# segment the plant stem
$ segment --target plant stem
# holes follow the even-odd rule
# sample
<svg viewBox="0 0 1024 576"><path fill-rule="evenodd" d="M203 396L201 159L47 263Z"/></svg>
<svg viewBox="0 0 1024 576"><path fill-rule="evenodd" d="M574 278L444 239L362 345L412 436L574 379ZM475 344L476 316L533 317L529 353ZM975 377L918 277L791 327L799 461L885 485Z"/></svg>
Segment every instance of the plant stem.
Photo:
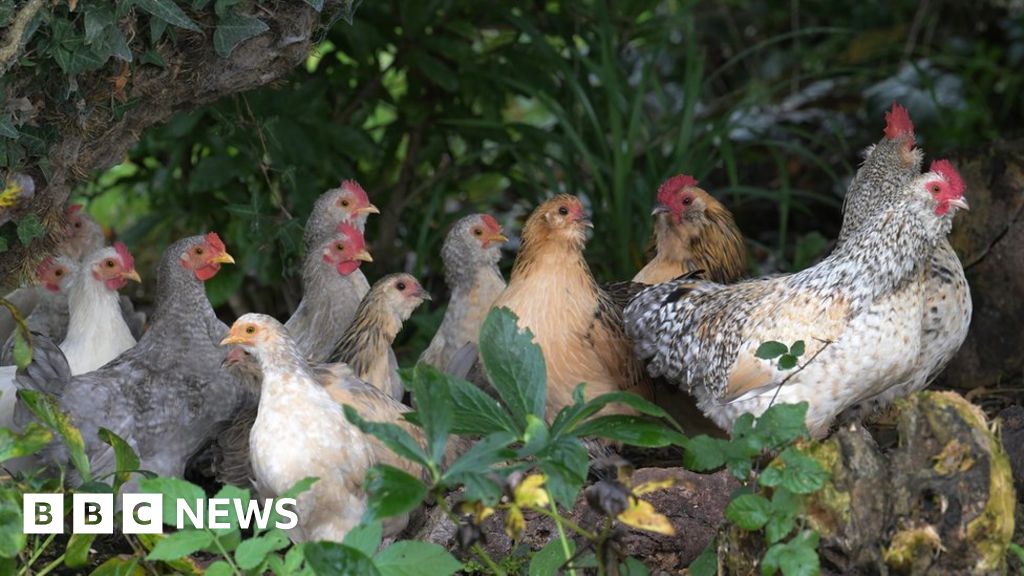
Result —
<svg viewBox="0 0 1024 576"><path fill-rule="evenodd" d="M597 539L596 535L580 527L570 520L543 508L535 507L527 507L527 509L536 512L554 520L561 530L561 525L563 524L575 532L587 539L593 541Z"/></svg>
<svg viewBox="0 0 1024 576"><path fill-rule="evenodd" d="M506 576L506 571L496 564L490 557L488 553L480 547L480 545L475 543L472 547L472 550L476 556L480 559L491 572L497 576Z"/></svg>
<svg viewBox="0 0 1024 576"><path fill-rule="evenodd" d="M62 554L53 561L38 572L35 573L35 576L44 576L64 562L65 554Z"/></svg>
<svg viewBox="0 0 1024 576"><path fill-rule="evenodd" d="M53 541L56 535L57 534L50 534L29 558L25 565L19 573L20 575L28 574L32 565Z"/></svg>
<svg viewBox="0 0 1024 576"><path fill-rule="evenodd" d="M218 536L214 535L214 543L216 546L219 553L223 556L225 561L230 565L234 574L239 575L243 575L244 573L235 563L229 554L220 542Z"/></svg>
<svg viewBox="0 0 1024 576"><path fill-rule="evenodd" d="M572 553L569 546L565 531L562 524L562 520L560 516L557 512L557 508L553 498L551 496L549 491L548 494L549 505L554 516L554 521L557 528L563 552L564 558L566 563L570 562L572 558ZM572 576L576 576L575 569L569 566L569 574Z"/></svg>

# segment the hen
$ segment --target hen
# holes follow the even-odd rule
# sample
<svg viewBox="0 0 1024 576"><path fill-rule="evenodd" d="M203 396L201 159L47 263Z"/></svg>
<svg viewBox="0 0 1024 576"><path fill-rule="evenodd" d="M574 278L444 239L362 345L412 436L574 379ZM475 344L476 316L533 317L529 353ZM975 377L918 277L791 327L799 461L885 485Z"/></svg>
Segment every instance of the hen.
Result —
<svg viewBox="0 0 1024 576"><path fill-rule="evenodd" d="M669 281L691 271L702 270L706 279L721 283L733 283L744 275L746 268L746 250L742 236L730 212L716 199L698 186L698 181L684 173L670 178L658 188L657 205L652 214L655 218L653 237L654 257L633 277L634 282L651 285Z"/></svg>
<svg viewBox="0 0 1024 576"><path fill-rule="evenodd" d="M165 251L158 268L155 311L150 328L135 346L98 370L68 378L66 361L58 354L36 354L28 368L18 373L18 386L53 393L59 397L60 406L83 435L95 475L110 473L114 467L113 450L97 438L98 427L108 428L127 441L138 454L143 468L161 475L181 476L187 460L225 426L248 398L221 365L225 351L218 345L228 328L218 320L206 296L203 283L216 275L222 264L234 262L219 237L214 233L178 240ZM69 459L62 446L52 445L46 451L47 460L65 465Z"/></svg>
<svg viewBox="0 0 1024 576"><path fill-rule="evenodd" d="M587 229L591 225L578 198L568 195L558 195L540 205L527 219L522 234L522 247L515 261L508 287L494 302L494 307L508 307L518 316L520 326L531 330L543 353L547 366L548 385L546 415L549 420L562 408L573 403L572 392L579 383L586 383L586 396L590 398L604 393L625 390L650 399L651 393L649 383L624 331L621 310L597 284L583 255ZM609 405L609 412L632 413L630 408L620 405Z"/></svg>
<svg viewBox="0 0 1024 576"><path fill-rule="evenodd" d="M442 254L446 282L451 292L449 303L440 327L419 360L444 371L453 355L468 343L476 344L481 326L494 301L507 286L497 265L501 257L501 245L508 240L502 233L502 228L492 216L485 214L474 214L463 218L456 222L447 235L442 248Z"/></svg>
<svg viewBox="0 0 1024 576"><path fill-rule="evenodd" d="M404 323L422 302L431 298L414 277L406 273L389 274L377 281L360 304L354 320L331 354L329 361L346 363L360 379L376 387L396 400L401 399L404 389L395 364L390 359L391 345Z"/></svg>
<svg viewBox="0 0 1024 576"><path fill-rule="evenodd" d="M304 243L307 253L312 251L323 242L326 237L332 235L339 223L346 222L354 226L362 233L365 229L365 223L369 214L378 214L379 210L372 204L363 188L355 180L345 180L336 188L328 190L318 198L306 223L304 231Z"/></svg>
<svg viewBox="0 0 1024 576"><path fill-rule="evenodd" d="M920 368L916 359L923 343L921 317L926 297L923 279L931 250L948 234L955 209L967 208L959 176L943 167L913 179L901 192L900 200L866 220L824 261L799 273L726 285L684 278L644 290L625 310L627 332L635 341L638 354L648 360L647 369L652 376L662 376L694 393L702 410L724 429L730 429L738 416L748 411L758 416L774 402L789 403L808 402L807 425L812 434L822 437L838 412L913 377ZM805 343L804 364L790 373L754 355L762 342Z"/></svg>
<svg viewBox="0 0 1024 576"><path fill-rule="evenodd" d="M250 452L255 484L261 497L272 498L280 495L297 482L311 475L320 479L297 499L298 526L288 533L293 541L329 540L339 542L361 519L367 508L364 480L367 470L375 464L384 463L418 476L422 471L419 466L395 455L346 420L341 404L351 404L369 420L383 420L402 425L422 444L422 434L399 418L406 408L370 386L349 380L325 387L317 381L314 371L303 358L279 322L262 314L247 314L237 319L222 344L237 344L258 359L263 376L257 416L250 435ZM405 526L404 518L385 524L386 535L393 536Z"/></svg>

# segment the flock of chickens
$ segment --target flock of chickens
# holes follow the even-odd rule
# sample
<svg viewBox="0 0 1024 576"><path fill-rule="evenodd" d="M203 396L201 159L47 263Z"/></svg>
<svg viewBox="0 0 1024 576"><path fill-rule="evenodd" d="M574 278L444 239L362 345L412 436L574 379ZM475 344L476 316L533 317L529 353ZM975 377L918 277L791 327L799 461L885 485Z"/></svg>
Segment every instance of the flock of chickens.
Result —
<svg viewBox="0 0 1024 576"><path fill-rule="evenodd" d="M657 190L653 257L632 281L602 287L594 280L583 254L589 222L579 198L560 194L538 206L524 223L521 247L507 285L497 265L506 236L493 217L481 213L461 218L447 234L442 253L451 297L442 324L420 360L489 389L475 351L484 316L494 307L509 307L532 332L548 363L547 417L572 402L572 389L585 381L587 396L626 389L660 404L680 389L691 394L701 412L727 431L742 412L761 413L773 403L809 402L807 424L814 435L822 437L839 414L869 414L896 398L924 388L941 370L965 339L972 305L962 266L946 239L956 211L967 208L962 178L948 161L936 160L925 174L907 111L895 104L888 114L884 139L870 148L847 193L842 231L832 255L799 273L743 280L747 253L731 213L687 175L672 177ZM372 260L362 233L368 216L377 212L358 183L348 180L320 197L305 227L304 298L285 324L263 314L244 314L229 328L215 316L202 285L233 259L215 232L182 239L168 247L159 264L154 312L142 333L135 312L117 293L126 282L140 280L131 255L121 243L105 249L96 224L74 209L68 211L69 233L58 254L38 267L38 282L8 296L26 314L34 335L34 358L26 369L3 368L0 425L19 427L33 417L13 394L15 387L52 393L82 433L96 475L114 470L114 450L96 436L102 426L130 443L145 470L180 478L190 466L272 498L309 475L321 479L298 500L299 526L290 533L293 540L341 540L365 512L364 474L371 465L383 462L415 474L423 472L347 422L341 406L348 403L368 420L395 422L421 440L420 432L401 417L407 410L391 346L403 323L429 296L412 275L391 273L370 286L359 266ZM805 343L797 367L782 367L756 354L762 342ZM56 442L42 454L44 462L6 462L7 469L44 464L68 466L68 453ZM405 524L399 519L385 527L393 535ZM628 406L607 409L630 414ZM456 443L450 457L466 446Z"/></svg>

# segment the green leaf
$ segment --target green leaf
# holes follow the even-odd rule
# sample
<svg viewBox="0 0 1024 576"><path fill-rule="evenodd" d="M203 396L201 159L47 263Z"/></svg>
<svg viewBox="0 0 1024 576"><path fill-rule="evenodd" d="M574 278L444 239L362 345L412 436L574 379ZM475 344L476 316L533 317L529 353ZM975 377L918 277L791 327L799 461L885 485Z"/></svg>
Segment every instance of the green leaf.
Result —
<svg viewBox="0 0 1024 576"><path fill-rule="evenodd" d="M444 458L448 435L453 423L453 413L448 386L448 378L434 367L420 362L413 370L411 383L418 417L425 434L431 462L440 467Z"/></svg>
<svg viewBox="0 0 1024 576"><path fill-rule="evenodd" d="M368 495L368 508L367 512L370 519L378 519L401 515L413 510L421 504L427 493L427 487L417 478L399 469L386 465L376 465L369 470L366 476L365 489Z"/></svg>
<svg viewBox="0 0 1024 576"><path fill-rule="evenodd" d="M1008 548L1011 553L1017 558L1019 562L1024 563L1024 547L1010 541Z"/></svg>
<svg viewBox="0 0 1024 576"><path fill-rule="evenodd" d="M171 534L160 539L152 551L145 558L150 561L165 560L175 560L194 553L212 544L215 536L210 532L203 530L186 529Z"/></svg>
<svg viewBox="0 0 1024 576"><path fill-rule="evenodd" d="M589 459L587 451L578 439L568 437L564 437L552 442L545 450L538 454L539 468L547 477L546 485L553 498L561 505L567 507L572 506L585 480L588 469Z"/></svg>
<svg viewBox="0 0 1024 576"><path fill-rule="evenodd" d="M762 343L755 352L755 357L767 360L771 360L788 352L788 347L783 343L776 341L768 341Z"/></svg>
<svg viewBox="0 0 1024 576"><path fill-rule="evenodd" d="M104 562L89 574L92 576L145 576L146 572L138 564L141 559L134 557L126 558L124 557L116 556Z"/></svg>
<svg viewBox="0 0 1024 576"><path fill-rule="evenodd" d="M324 3L324 0L304 0L307 4L313 8L318 13L322 11Z"/></svg>
<svg viewBox="0 0 1024 576"><path fill-rule="evenodd" d="M798 357L802 356L805 352L805 340L798 340L791 345L789 352L792 355Z"/></svg>
<svg viewBox="0 0 1024 576"><path fill-rule="evenodd" d="M466 472L452 478L453 482L463 483L465 499L471 501L479 501L488 506L494 506L503 494L503 488L491 477L482 472L476 473Z"/></svg>
<svg viewBox="0 0 1024 576"><path fill-rule="evenodd" d="M534 455L546 445L550 435L546 424L543 419L537 417L531 414L527 414L527 426L522 436L523 446L517 451L517 455L521 458L525 458Z"/></svg>
<svg viewBox="0 0 1024 576"><path fill-rule="evenodd" d="M363 432L372 435L377 438L398 455L429 468L429 460L421 447L409 433L397 425L390 423L379 423L366 421L359 416L357 411L352 406L345 404L343 408L346 418Z"/></svg>
<svg viewBox="0 0 1024 576"><path fill-rule="evenodd" d="M683 446L687 445L688 439L683 435L669 428L663 424L639 417L626 415L609 415L591 419L576 428L573 432L580 436L592 436L604 438L631 445L652 448L673 445Z"/></svg>
<svg viewBox="0 0 1024 576"><path fill-rule="evenodd" d="M421 576L425 574L444 576L449 576L462 568L462 564L457 560L446 550L439 545L427 542L411 541L398 541L377 554L374 559L374 563L382 576Z"/></svg>
<svg viewBox="0 0 1024 576"><path fill-rule="evenodd" d="M228 562L224 560L218 560L208 566L203 573L203 576L230 576L234 574L234 570Z"/></svg>
<svg viewBox="0 0 1024 576"><path fill-rule="evenodd" d="M515 453L507 447L518 439L511 433L502 431L493 433L474 443L471 448L464 453L454 462L450 464L443 477L444 480L451 479L463 473L483 471L494 464L513 457Z"/></svg>
<svg viewBox="0 0 1024 576"><path fill-rule="evenodd" d="M218 22L213 37L214 48L217 54L223 58L228 58L237 45L270 29L268 25L256 17L233 10L229 10Z"/></svg>
<svg viewBox="0 0 1024 576"><path fill-rule="evenodd" d="M561 569L567 562L563 548L563 541L559 538L553 538L540 550L534 554L530 562L529 567L528 576L547 576L559 574ZM576 546L574 541L570 539L565 543L568 544L570 559L575 553Z"/></svg>
<svg viewBox="0 0 1024 576"><path fill-rule="evenodd" d="M32 357L32 348L30 344L29 337L24 329L19 324L14 333L13 352L13 356L16 366L20 369L24 369L31 363Z"/></svg>
<svg viewBox="0 0 1024 576"><path fill-rule="evenodd" d="M84 18L85 40L86 44L91 44L95 42L103 36L107 28L114 26L115 18L113 10L106 6L95 6L86 12Z"/></svg>
<svg viewBox="0 0 1024 576"><path fill-rule="evenodd" d="M594 398L582 404L584 384L579 384L574 392L574 398L578 397L581 402L564 408L557 414L551 428L552 435L559 435L565 432L573 432L575 426L585 419L597 413L605 406L612 403L623 404L631 407L642 414L665 419L675 424L670 415L662 408L634 394L625 392L615 392L603 394Z"/></svg>
<svg viewBox="0 0 1024 576"><path fill-rule="evenodd" d="M304 544L304 555L307 563L318 576L382 576L370 558L358 550L344 545L332 542L312 542Z"/></svg>
<svg viewBox="0 0 1024 576"><path fill-rule="evenodd" d="M688 566L687 570L688 576L717 576L718 572L717 545L717 541L712 540L695 560Z"/></svg>
<svg viewBox="0 0 1024 576"><path fill-rule="evenodd" d="M18 434L7 428L0 427L0 462L35 454L53 440L53 435L51 431L37 422L31 422ZM8 394L14 393L13 389L4 392Z"/></svg>
<svg viewBox="0 0 1024 576"><path fill-rule="evenodd" d="M90 465L85 453L85 443L80 431L72 425L68 416L61 411L56 401L53 397L43 393L22 389L17 392L18 397L27 408L44 424L54 430L60 435L68 449L69 456L75 468L78 472L83 482L89 482L91 478Z"/></svg>
<svg viewBox="0 0 1024 576"><path fill-rule="evenodd" d="M195 511L198 501L205 501L205 492L198 486L182 479L166 477L140 479L139 484L140 492L158 493L162 494L163 523L167 525L174 526L176 522L176 500L185 499L190 510ZM190 522L187 512L183 519L187 526ZM205 517L204 508L199 502L200 513Z"/></svg>
<svg viewBox="0 0 1024 576"><path fill-rule="evenodd" d="M767 409L757 420L756 430L758 434L765 438L767 446L774 448L781 446L799 438L808 437L805 421L808 405L805 401L798 404L776 404Z"/></svg>
<svg viewBox="0 0 1024 576"><path fill-rule="evenodd" d="M817 552L819 537L818 533L811 530L805 530L788 542L773 545L766 553L762 561L762 575L770 576L780 570L784 576L819 576L821 572L820 561Z"/></svg>
<svg viewBox="0 0 1024 576"><path fill-rule="evenodd" d="M803 510L803 503L800 498L787 490L780 488L774 491L771 503L772 509L770 518L765 527L766 540L770 544L774 544L787 536L794 529L796 517Z"/></svg>
<svg viewBox="0 0 1024 576"><path fill-rule="evenodd" d="M174 26L196 32L201 32L199 26L186 15L177 5L174 0L134 0L135 4L152 15Z"/></svg>
<svg viewBox="0 0 1024 576"><path fill-rule="evenodd" d="M823 488L829 476L827 471L814 459L791 446L785 449L779 456L782 464L781 483L782 487L796 494L810 494Z"/></svg>
<svg viewBox="0 0 1024 576"><path fill-rule="evenodd" d="M797 365L797 357L790 354L784 354L779 358L778 365L779 370L789 370L793 368Z"/></svg>
<svg viewBox="0 0 1024 576"><path fill-rule="evenodd" d="M627 557L620 565L619 571L618 573L623 576L650 576L650 570L641 561L634 557Z"/></svg>
<svg viewBox="0 0 1024 576"><path fill-rule="evenodd" d="M16 558L24 548L27 540L23 530L23 520L21 496L13 489L7 489L1 494L5 497L0 498L0 558Z"/></svg>
<svg viewBox="0 0 1024 576"><path fill-rule="evenodd" d="M683 464L687 469L698 472L713 470L725 465L725 456L722 446L728 442L704 435L700 435L690 439L684 444L685 450Z"/></svg>
<svg viewBox="0 0 1024 576"><path fill-rule="evenodd" d="M64 564L70 568L76 568L85 566L88 562L88 554L91 546L97 535L98 534L84 534L78 533L71 536L65 550Z"/></svg>
<svg viewBox="0 0 1024 576"><path fill-rule="evenodd" d="M343 544L359 551L368 556L372 556L377 550L382 542L383 524L379 521L373 521L358 525L347 534L344 539Z"/></svg>
<svg viewBox="0 0 1024 576"><path fill-rule="evenodd" d="M412 53L412 60L415 65L423 74L427 80L436 84L446 91L453 92L458 89L458 77L447 64L423 51L416 51Z"/></svg>
<svg viewBox="0 0 1024 576"><path fill-rule="evenodd" d="M3 137L11 139L17 139L20 137L20 133L9 119L5 118L0 118L0 137Z"/></svg>
<svg viewBox="0 0 1024 576"><path fill-rule="evenodd" d="M516 315L506 307L490 311L480 331L480 355L489 380L511 413L520 430L525 430L527 413L544 419L545 409L547 374L542 351L534 341L532 332L528 329L519 331Z"/></svg>
<svg viewBox="0 0 1024 576"><path fill-rule="evenodd" d="M115 456L115 467L116 467L114 488L115 493L119 487L129 479L131 472L139 470L140 462L138 456L128 443L111 431L105 428L100 427L97 434L100 440L109 445L113 448Z"/></svg>
<svg viewBox="0 0 1024 576"><path fill-rule="evenodd" d="M242 541L235 551L235 559L238 566L244 570L250 570L259 566L271 552L283 549L289 545L289 539L282 530L271 530L266 535L247 539Z"/></svg>
<svg viewBox="0 0 1024 576"><path fill-rule="evenodd" d="M17 226L17 236L20 242L23 246L27 246L36 238L42 237L45 233L45 228L36 214L29 214L20 221Z"/></svg>
<svg viewBox="0 0 1024 576"><path fill-rule="evenodd" d="M758 530L768 522L771 509L770 501L759 495L750 493L737 496L727 506L725 514L728 519L741 528L748 531Z"/></svg>
<svg viewBox="0 0 1024 576"><path fill-rule="evenodd" d="M505 431L518 435L520 431L500 402L488 395L472 384L463 380L455 379L449 379L449 391L454 410L452 432L460 434L474 435Z"/></svg>

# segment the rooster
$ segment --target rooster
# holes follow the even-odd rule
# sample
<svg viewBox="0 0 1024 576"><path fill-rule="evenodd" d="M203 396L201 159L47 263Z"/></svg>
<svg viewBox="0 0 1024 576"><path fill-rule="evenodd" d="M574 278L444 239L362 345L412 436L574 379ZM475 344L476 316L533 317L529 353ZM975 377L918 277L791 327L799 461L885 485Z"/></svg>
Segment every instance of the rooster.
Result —
<svg viewBox="0 0 1024 576"><path fill-rule="evenodd" d="M250 452L255 485L261 497L272 498L280 495L297 482L311 475L319 478L312 488L297 497L299 525L288 533L294 542L317 540L342 541L347 533L361 521L367 506L364 481L368 468L379 463L389 464L414 475L423 474L420 466L397 456L373 438L363 433L344 417L342 404L350 404L367 419L388 421L403 426L422 445L422 433L400 418L408 409L371 386L349 379L325 386L318 382L315 369L307 363L279 322L262 314L245 314L237 320L222 343L240 346L258 359L263 376L257 416L250 433ZM386 536L394 536L405 526L405 518L397 518L384 523ZM343 370L345 366L336 364L334 368Z"/></svg>
<svg viewBox="0 0 1024 576"><path fill-rule="evenodd" d="M364 232L366 220L369 214L378 214L379 210L371 203L364 189L355 180L345 180L336 188L328 190L318 198L306 223L304 233L304 242L307 253L312 251L323 242L326 237L332 235L339 223L346 222L357 228L360 232Z"/></svg>
<svg viewBox="0 0 1024 576"><path fill-rule="evenodd" d="M657 205L652 214L656 218L652 241L655 251L653 258L633 277L633 282L650 285L666 282L691 271L702 270L706 279L721 283L731 283L743 276L746 268L746 251L741 234L730 212L716 199L698 186L698 181L682 173L669 179L658 188Z"/></svg>
<svg viewBox="0 0 1024 576"><path fill-rule="evenodd" d="M234 262L216 233L182 239L168 247L159 263L155 307L151 326L136 345L96 371L70 377L66 362L59 351L37 349L29 368L18 373L18 386L58 395L61 409L69 415L72 424L81 431L94 474L100 476L114 471L114 450L97 437L98 428L106 427L124 439L138 453L142 468L164 476L182 476L187 460L223 428L249 398L221 366L225 354L219 343L228 330L217 318L205 294L204 283L216 275L223 264ZM52 445L45 450L48 461L64 465L69 459L62 445Z"/></svg>
<svg viewBox="0 0 1024 576"><path fill-rule="evenodd" d="M578 198L568 195L558 195L540 205L527 219L522 234L522 247L516 259L507 288L495 301L494 308L507 307L517 315L520 327L529 328L542 350L547 366L548 386L545 416L550 420L564 407L573 403L572 392L579 383L586 383L586 396L590 398L604 393L625 390L650 399L651 390L623 329L621 311L612 301L608 294L597 285L583 256L587 228L592 227ZM632 413L628 407L611 404L609 412Z"/></svg>
<svg viewBox="0 0 1024 576"><path fill-rule="evenodd" d="M456 222L447 235L442 248L446 283L451 291L451 297L441 325L419 360L444 371L453 355L468 343L476 344L482 324L494 301L507 286L497 264L501 257L501 246L506 240L501 227L493 217L487 214L474 214L463 218Z"/></svg>
<svg viewBox="0 0 1024 576"><path fill-rule="evenodd" d="M330 362L347 364L360 379L371 384L397 400L402 398L404 390L399 376L397 363L393 362L390 353L392 343L405 322L416 308L431 297L413 276L403 273L387 275L377 281L360 304L354 320L331 354Z"/></svg>
<svg viewBox="0 0 1024 576"><path fill-rule="evenodd" d="M829 257L812 267L792 275L746 281L730 286L685 277L644 290L625 309L627 333L635 340L638 354L648 360L647 369L652 376L662 376L695 394L701 409L721 427L729 430L737 417L747 412L759 415L773 403L808 402L807 425L813 436L822 437L839 411L878 394L921 370L917 358L923 344L921 316L926 298L924 277L931 250L949 233L951 215L959 208L967 208L961 179L944 164L904 185L899 200L861 223ZM803 365L792 371L781 370L771 362L754 356L761 342L806 343Z"/></svg>

